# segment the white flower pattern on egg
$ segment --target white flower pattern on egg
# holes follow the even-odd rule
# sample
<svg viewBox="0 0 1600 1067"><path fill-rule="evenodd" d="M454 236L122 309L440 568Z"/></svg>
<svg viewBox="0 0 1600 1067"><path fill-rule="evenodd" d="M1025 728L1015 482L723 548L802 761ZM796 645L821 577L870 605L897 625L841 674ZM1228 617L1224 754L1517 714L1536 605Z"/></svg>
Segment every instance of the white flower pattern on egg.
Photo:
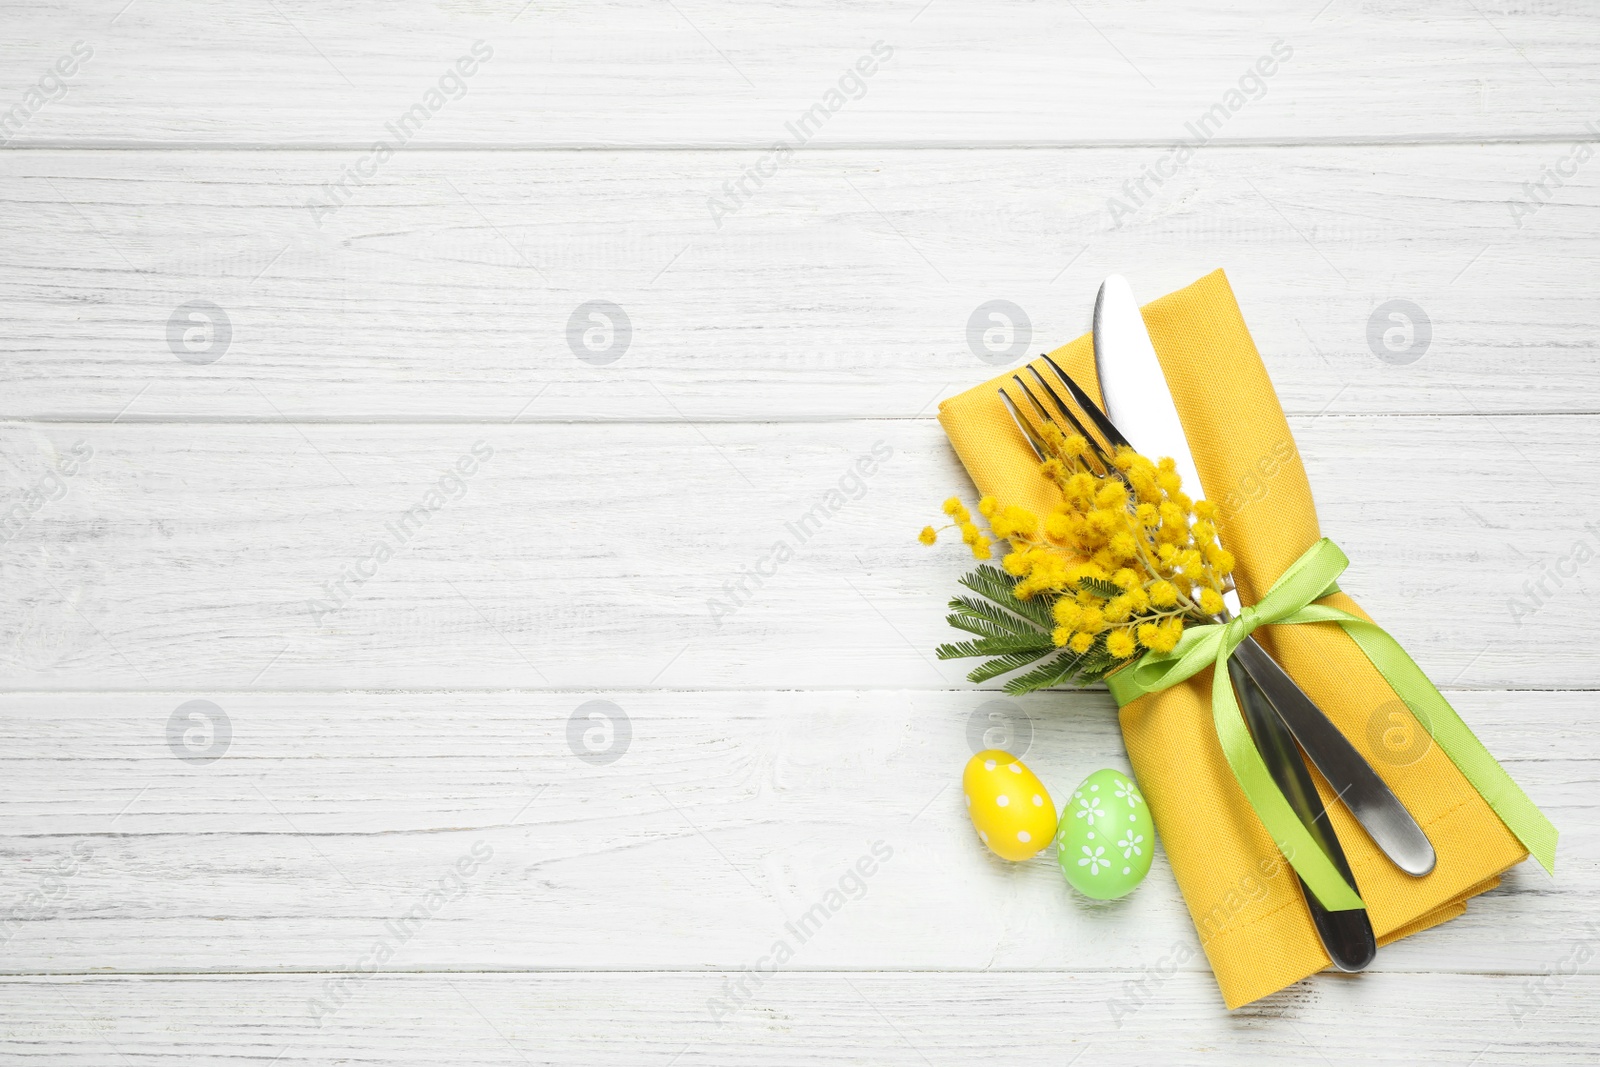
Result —
<svg viewBox="0 0 1600 1067"><path fill-rule="evenodd" d="M1062 811L1056 836L1057 862L1066 881L1079 892L1093 900L1112 900L1128 895L1148 873L1154 852L1155 830L1148 804L1131 775L1108 768L1091 773L1071 794L1066 807L1076 814L1071 819Z"/></svg>

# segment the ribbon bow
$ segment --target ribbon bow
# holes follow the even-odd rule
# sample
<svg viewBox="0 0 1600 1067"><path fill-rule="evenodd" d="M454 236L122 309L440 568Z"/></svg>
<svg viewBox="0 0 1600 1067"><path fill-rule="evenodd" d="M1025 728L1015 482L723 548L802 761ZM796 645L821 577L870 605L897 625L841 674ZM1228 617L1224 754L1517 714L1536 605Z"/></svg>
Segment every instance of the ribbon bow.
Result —
<svg viewBox="0 0 1600 1067"><path fill-rule="evenodd" d="M1337 623L1351 637L1437 744L1518 840L1552 873L1558 832L1485 748L1400 645L1376 624L1316 601L1338 590L1337 579L1350 561L1333 541L1323 537L1286 570L1259 601L1227 622L1189 627L1171 652L1150 654L1105 679L1119 705L1177 684L1213 665L1212 708L1216 733L1224 755L1247 800L1283 854L1316 897L1330 911L1365 907L1356 889L1348 883L1301 822L1273 780L1248 732L1230 684L1226 663L1237 647L1258 627L1271 624Z"/></svg>

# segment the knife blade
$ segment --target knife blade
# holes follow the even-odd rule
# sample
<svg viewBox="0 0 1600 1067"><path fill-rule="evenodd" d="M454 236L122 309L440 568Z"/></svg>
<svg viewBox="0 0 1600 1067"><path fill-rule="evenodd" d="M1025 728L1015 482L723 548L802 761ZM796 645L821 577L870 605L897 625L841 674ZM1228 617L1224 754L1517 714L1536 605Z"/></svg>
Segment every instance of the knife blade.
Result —
<svg viewBox="0 0 1600 1067"><path fill-rule="evenodd" d="M1385 782L1344 735L1251 636L1235 652L1245 668L1262 688L1280 719L1379 849L1400 869L1415 877L1432 871L1437 859L1430 840ZM1183 481L1198 498L1206 492L1136 300L1126 279L1115 275L1106 278L1097 297L1094 319L1096 365L1108 417L1136 435L1133 447L1150 458L1172 457ZM1230 589L1223 597L1230 615L1241 611L1237 592Z"/></svg>

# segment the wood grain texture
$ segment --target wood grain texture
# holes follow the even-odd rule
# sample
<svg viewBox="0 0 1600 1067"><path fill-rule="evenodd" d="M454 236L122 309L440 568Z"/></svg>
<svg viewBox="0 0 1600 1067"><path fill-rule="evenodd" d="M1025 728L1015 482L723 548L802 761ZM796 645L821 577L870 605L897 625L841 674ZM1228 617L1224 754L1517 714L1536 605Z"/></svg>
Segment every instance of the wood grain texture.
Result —
<svg viewBox="0 0 1600 1067"><path fill-rule="evenodd" d="M943 607L971 562L958 544L926 549L913 535L966 480L933 420L850 421L822 434L813 426L782 424L377 425L189 424L0 427L0 450L18 487L44 488L38 511L11 524L0 571L15 606L0 644L0 683L11 688L651 688L950 688L972 665L932 660L932 648L950 638ZM1340 581L1445 687L1590 688L1600 685L1600 661L1545 651L1599 639L1594 618L1577 610L1594 592L1595 518L1551 493L1557 484L1594 482L1600 417L1323 417L1292 420L1324 528L1356 562ZM1246 506L1270 506L1271 480L1238 488ZM70 478L52 474L76 449L93 452ZM476 449L493 453L466 479L453 472Z"/></svg>
<svg viewBox="0 0 1600 1067"><path fill-rule="evenodd" d="M1416 1064L1577 1065L1591 1063L1595 1037L1589 1017L1600 1003L1600 984L1589 974L1556 982L1519 1028L1511 1011L1526 979L1453 973L1423 983L1414 976L1378 975L1299 986L1229 1016L1203 976L1179 973L1147 985L1143 1009L1113 1015L1112 1003L1129 1003L1123 984L1108 976L1058 973L866 974L845 971L782 974L763 984L743 1009L716 1022L706 1007L737 974L697 973L382 976L366 980L319 1028L309 1008L326 976L96 978L72 980L17 979L0 982L0 1048L23 1063L76 1064L116 1061L204 1065L368 1061L399 1064L461 1063L474 1065L659 1063L708 1064L902 1064L908 1067L1002 1059L1144 1065L1363 1063L1409 1067Z"/></svg>
<svg viewBox="0 0 1600 1067"><path fill-rule="evenodd" d="M1336 1L1330 5L1198 0L1163 5L903 0L894 4L645 2L545 5L509 0L376 7L351 0L222 8L192 0L141 0L139 4L6 4L8 86L17 98L79 39L94 50L60 99L41 108L15 135L17 143L341 144L364 148L425 95L476 40L494 50L459 98L439 101L415 141L443 145L594 146L674 144L768 146L880 41L894 50L857 99L849 84L812 144L1011 144L1176 141L1277 47L1287 58L1220 127L1228 139L1586 137L1585 119L1600 119L1600 76L1591 60L1600 32L1593 8L1576 0L1463 4L1431 0L1398 9Z"/></svg>
<svg viewBox="0 0 1600 1067"><path fill-rule="evenodd" d="M1115 226L1106 203L1163 156L1158 150L829 152L802 155L717 226L706 204L754 158L744 153L419 153L398 157L331 215L305 208L350 160L340 153L11 152L0 155L0 223L13 238L0 265L1 415L55 419L276 420L816 420L927 415L938 398L1083 332L1098 279L1119 270L1149 299L1225 266L1288 411L1300 414L1595 411L1600 381L1593 330L1600 303L1591 279L1600 267L1600 164L1589 163L1539 205L1520 188L1573 151L1564 145L1209 148ZM583 361L568 328L579 306L600 298L623 307L632 338L608 366ZM232 333L212 362L197 365L169 320L195 299L221 306ZM968 330L981 305L1000 298L1022 309L1028 329L990 337L997 359ZM1411 333L1383 309L1398 299L1421 309ZM1539 372L1507 382L1508 369L1533 365ZM206 359L203 323L192 343Z"/></svg>
<svg viewBox="0 0 1600 1067"><path fill-rule="evenodd" d="M1600 554L1600 360L1596 360L1600 18L1578 0L1283 3L912 0L892 4L458 0L418 5L57 1L0 9L0 584L0 1060L29 1064L576 1063L1590 1064L1599 1058L1595 691L1594 559ZM1316 977L1235 1014L1225 1012L1165 863L1125 902L1092 908L1068 892L1048 856L1013 868L977 848L950 783L998 698L931 657L960 558L911 535L965 479L931 417L938 400L1086 329L1093 286L1116 270L1150 298L1225 266L1291 419L1328 532L1356 561L1341 583L1397 635L1563 833L1556 878L1524 863L1456 920L1384 950L1370 975ZM1010 700L1031 763L1057 792L1124 757L1105 692ZM1029 323L982 350L983 305L1014 303ZM586 304L619 305L630 327L610 364L593 352L619 335ZM844 903L802 939L791 929L833 890ZM1272 480L1234 490L1270 508ZM779 938L795 954L758 982Z"/></svg>
<svg viewBox="0 0 1600 1067"><path fill-rule="evenodd" d="M788 969L1135 971L1186 945L1169 966L1207 974L1188 916L1163 861L1134 897L1095 907L1069 892L1050 853L1018 866L978 849L952 777L972 752L973 721L992 730L990 711L1005 710L1009 740L1058 798L1100 766L1126 767L1112 705L1105 693L1041 694L1000 703L993 692L856 691L819 693L595 692L578 693L207 694L227 719L231 740L209 764L177 758L206 750L169 741L169 719L198 693L12 694L1 700L0 902L46 897L1 927L0 967L10 973L335 971L351 965L441 883L449 898L382 968L387 971L737 968L760 960L780 938L794 945ZM1460 919L1379 953L1380 971L1538 973L1563 955L1600 900L1592 817L1600 744L1582 725L1589 693L1452 693L1459 711L1564 832L1560 878L1525 863ZM621 722L608 739L574 739L597 699ZM840 886L845 896L824 923L810 910ZM450 880L454 863L482 854L469 878Z"/></svg>

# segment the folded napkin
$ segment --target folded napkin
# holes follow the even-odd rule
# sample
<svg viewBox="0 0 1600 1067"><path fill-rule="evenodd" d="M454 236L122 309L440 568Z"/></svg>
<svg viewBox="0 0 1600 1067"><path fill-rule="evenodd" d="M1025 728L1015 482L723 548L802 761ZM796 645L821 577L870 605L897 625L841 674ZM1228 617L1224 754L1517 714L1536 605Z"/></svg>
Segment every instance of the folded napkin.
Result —
<svg viewBox="0 0 1600 1067"><path fill-rule="evenodd" d="M1228 1008L1232 1009L1268 995L1330 965L1292 872L1234 779L1219 744L1211 710L1212 669L1169 688L1140 697L1120 709L1127 753ZM1529 853L1452 762L1419 728L1361 649L1336 625L1263 627L1255 635L1380 773L1430 837L1439 858L1435 870L1421 879L1407 876L1382 856L1316 770L1312 770L1381 945L1461 915L1467 899L1499 884L1499 875ZM1143 315L1201 475L1219 508L1221 537L1238 562L1234 573L1243 603L1251 604L1321 537L1308 482L1283 412L1222 270L1144 307ZM943 402L939 420L980 493L1045 514L1060 500L996 394L1008 374ZM1055 360L1098 399L1092 339L1088 334L1052 353ZM1369 619L1349 597L1335 593L1316 601Z"/></svg>

